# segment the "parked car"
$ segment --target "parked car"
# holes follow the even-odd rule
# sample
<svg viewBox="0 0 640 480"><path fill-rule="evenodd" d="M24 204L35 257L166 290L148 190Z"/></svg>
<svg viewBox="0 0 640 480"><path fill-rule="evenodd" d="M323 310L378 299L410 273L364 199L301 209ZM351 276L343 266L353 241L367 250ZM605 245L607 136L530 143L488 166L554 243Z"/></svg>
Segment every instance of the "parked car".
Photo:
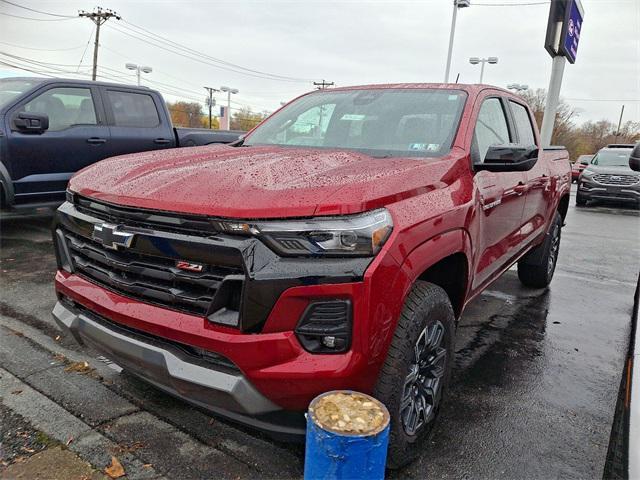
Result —
<svg viewBox="0 0 640 480"><path fill-rule="evenodd" d="M561 230L568 208L571 174L567 151L562 147L542 148L532 112L521 98L501 89L481 85L404 84L327 89L303 95L268 118L237 144L129 155L101 162L75 175L53 225L59 268L54 281L59 300L52 313L60 327L131 372L172 394L246 424L281 434L304 434L302 413L316 395L332 389L352 389L373 394L388 406L392 419L389 466L404 466L425 446L446 395L453 365L456 324L466 304L517 261L519 279L527 286L544 289L552 280L559 250Z"/></svg>
<svg viewBox="0 0 640 480"><path fill-rule="evenodd" d="M629 158L634 145L627 145L615 144L602 148L594 157L589 165L584 169L579 178L575 205L584 206L591 200L630 202L640 206L640 173L633 171L629 165Z"/></svg>
<svg viewBox="0 0 640 480"><path fill-rule="evenodd" d="M594 155L580 155L572 165L572 181L577 182L580 174L587 166L591 161Z"/></svg>
<svg viewBox="0 0 640 480"><path fill-rule="evenodd" d="M239 138L240 132L219 131L200 129L173 128L168 110L159 92L143 87L79 80L35 78L6 78L0 80L0 207L5 210L57 205L63 202L68 180L75 172L104 158L129 153L178 147L231 142Z"/></svg>

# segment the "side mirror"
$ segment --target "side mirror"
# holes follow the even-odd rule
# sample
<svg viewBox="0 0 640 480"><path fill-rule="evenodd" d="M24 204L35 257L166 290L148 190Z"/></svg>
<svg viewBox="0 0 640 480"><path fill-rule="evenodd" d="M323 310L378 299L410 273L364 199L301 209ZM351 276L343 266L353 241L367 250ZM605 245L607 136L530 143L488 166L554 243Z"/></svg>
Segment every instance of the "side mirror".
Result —
<svg viewBox="0 0 640 480"><path fill-rule="evenodd" d="M476 170L485 170L494 172L527 171L533 168L537 161L538 153L538 148L535 146L525 147L517 145L494 145L489 147L485 156L483 163L475 164L474 166Z"/></svg>
<svg viewBox="0 0 640 480"><path fill-rule="evenodd" d="M49 128L49 117L44 114L36 114L21 112L14 117L14 123L17 129L23 132L28 133L41 134Z"/></svg>
<svg viewBox="0 0 640 480"><path fill-rule="evenodd" d="M636 171L640 171L640 142L635 145L635 146L632 151L629 160L629 165L632 170Z"/></svg>

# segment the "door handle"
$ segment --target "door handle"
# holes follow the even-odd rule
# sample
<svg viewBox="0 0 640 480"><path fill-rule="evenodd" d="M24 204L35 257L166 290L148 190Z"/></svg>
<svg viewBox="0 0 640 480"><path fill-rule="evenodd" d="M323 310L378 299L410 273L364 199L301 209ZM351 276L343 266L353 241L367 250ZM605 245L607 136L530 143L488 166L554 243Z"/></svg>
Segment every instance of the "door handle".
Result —
<svg viewBox="0 0 640 480"><path fill-rule="evenodd" d="M103 144L107 142L107 139L103 138L93 137L86 139L87 143L96 145Z"/></svg>
<svg viewBox="0 0 640 480"><path fill-rule="evenodd" d="M519 196L520 196L527 192L529 188L528 187L527 185L521 182L516 186L513 188L514 192Z"/></svg>
<svg viewBox="0 0 640 480"><path fill-rule="evenodd" d="M172 141L171 140L163 138L156 138L154 141L155 144L159 144L161 145L168 144Z"/></svg>

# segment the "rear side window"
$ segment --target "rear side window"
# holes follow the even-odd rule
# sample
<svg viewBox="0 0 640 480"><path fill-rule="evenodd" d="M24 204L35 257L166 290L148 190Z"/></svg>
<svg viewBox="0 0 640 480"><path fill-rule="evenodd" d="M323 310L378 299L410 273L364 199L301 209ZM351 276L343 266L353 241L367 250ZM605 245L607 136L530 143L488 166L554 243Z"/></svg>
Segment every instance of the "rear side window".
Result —
<svg viewBox="0 0 640 480"><path fill-rule="evenodd" d="M114 115L115 125L125 127L157 127L160 123L158 113L154 102L152 96L147 94L108 90L108 99Z"/></svg>
<svg viewBox="0 0 640 480"><path fill-rule="evenodd" d="M31 100L23 106L22 110L27 113L40 114L46 114L49 118L49 131L58 131L66 129L75 125L97 125L94 104L90 88L65 88L61 87L50 89Z"/></svg>
<svg viewBox="0 0 640 480"><path fill-rule="evenodd" d="M502 103L499 98L489 98L483 102L479 114L474 133L474 162L483 162L487 152L490 146L510 143L510 137L506 118Z"/></svg>
<svg viewBox="0 0 640 480"><path fill-rule="evenodd" d="M532 146L536 144L533 129L528 111L523 105L510 101L511 108L518 133L519 137L519 143L526 146Z"/></svg>

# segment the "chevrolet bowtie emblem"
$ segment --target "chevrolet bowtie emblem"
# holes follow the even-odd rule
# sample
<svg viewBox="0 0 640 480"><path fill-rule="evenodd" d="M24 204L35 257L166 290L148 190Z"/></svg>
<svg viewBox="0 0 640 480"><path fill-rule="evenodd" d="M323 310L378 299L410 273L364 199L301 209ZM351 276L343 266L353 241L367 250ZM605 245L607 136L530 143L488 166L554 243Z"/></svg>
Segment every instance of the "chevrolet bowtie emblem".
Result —
<svg viewBox="0 0 640 480"><path fill-rule="evenodd" d="M134 233L120 231L118 225L104 223L102 224L94 224L93 239L101 244L106 248L117 250L118 247L129 248L131 245L134 237Z"/></svg>

